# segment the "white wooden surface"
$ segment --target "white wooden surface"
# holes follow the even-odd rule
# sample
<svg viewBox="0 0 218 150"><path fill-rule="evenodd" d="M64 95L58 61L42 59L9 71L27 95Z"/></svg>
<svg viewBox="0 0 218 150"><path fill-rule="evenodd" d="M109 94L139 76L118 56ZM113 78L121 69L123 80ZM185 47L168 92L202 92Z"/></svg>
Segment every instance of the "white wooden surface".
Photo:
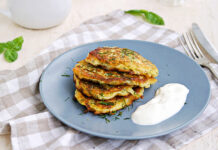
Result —
<svg viewBox="0 0 218 150"><path fill-rule="evenodd" d="M13 63L7 63L4 59L2 54L0 57L0 70L9 69L15 69L25 64L45 48L53 41L59 37L59 36L77 26L84 21L91 18L95 16L102 15L110 12L116 9L121 9L125 10L132 9L145 9L156 12L164 18L166 24L165 27L169 28L181 33L187 31L191 26L191 22L197 22L210 40L215 46L218 50L218 12L217 14L218 6L218 0L186 0L184 5L175 7L169 6L164 5L158 2L162 0L92 0L72 0L73 2L72 10L70 14L66 20L60 25L56 27L45 30L31 30L23 28L15 24L5 16L0 15L0 42L7 41L21 35L23 36L25 41L23 47L22 51L19 52L19 57L17 61ZM218 150L218 128L198 139L183 147L181 150ZM6 150L11 149L10 140L10 135L0 135L0 150ZM0 8L6 8L6 0L0 0Z"/></svg>

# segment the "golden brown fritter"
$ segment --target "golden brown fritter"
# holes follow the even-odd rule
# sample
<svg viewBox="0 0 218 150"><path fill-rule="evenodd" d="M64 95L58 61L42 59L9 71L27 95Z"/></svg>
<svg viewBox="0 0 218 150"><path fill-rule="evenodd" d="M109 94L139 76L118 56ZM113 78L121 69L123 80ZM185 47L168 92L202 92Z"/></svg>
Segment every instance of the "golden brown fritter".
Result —
<svg viewBox="0 0 218 150"><path fill-rule="evenodd" d="M157 81L155 78L151 78L144 76L135 75L113 71L105 70L99 67L96 67L82 60L73 68L73 71L76 76L81 79L92 80L90 81L96 82L101 84L118 85L125 85L138 86L147 88L151 86L150 85L155 83Z"/></svg>
<svg viewBox="0 0 218 150"><path fill-rule="evenodd" d="M74 80L76 88L82 92L85 95L89 97L93 97L95 99L103 100L107 100L112 98L116 96L126 96L130 94L134 94L134 91L132 86L122 85L118 86L110 85L103 84L105 85L100 85L100 84L88 81L82 80L81 80L74 75Z"/></svg>
<svg viewBox="0 0 218 150"><path fill-rule="evenodd" d="M92 98L90 98L85 96L78 90L75 91L75 97L80 104L85 106L86 107L88 111L94 112L94 114L104 114L108 113L113 114L113 112L117 111L126 107L130 105L136 100L143 96L144 88L142 88L138 87L134 89L136 94L134 95L131 94L127 96L123 96L125 97L118 96L106 101L102 101L96 100Z"/></svg>
<svg viewBox="0 0 218 150"><path fill-rule="evenodd" d="M110 47L100 47L90 52L85 60L87 62L95 66L100 66L108 70L115 70L123 72L127 72L133 74L141 75L145 75L150 77L154 77L158 76L158 70L156 66L136 52L126 48Z"/></svg>

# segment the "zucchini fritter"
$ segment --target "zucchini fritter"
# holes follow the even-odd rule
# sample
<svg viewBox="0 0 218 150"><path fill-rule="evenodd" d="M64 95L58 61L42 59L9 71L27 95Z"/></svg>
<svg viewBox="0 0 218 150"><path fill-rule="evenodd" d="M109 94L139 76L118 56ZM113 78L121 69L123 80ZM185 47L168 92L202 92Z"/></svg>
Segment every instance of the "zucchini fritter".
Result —
<svg viewBox="0 0 218 150"><path fill-rule="evenodd" d="M105 70L99 67L94 66L82 60L73 68L73 71L76 76L81 79L92 80L90 81L96 82L101 84L118 85L125 85L138 86L142 87L149 88L151 84L154 84L157 80L154 78L150 78L146 76L142 76L125 73L118 72L114 71Z"/></svg>
<svg viewBox="0 0 218 150"><path fill-rule="evenodd" d="M102 101L96 100L92 98L90 98L85 96L78 90L75 91L75 97L80 104L85 106L86 107L88 111L94 112L94 114L103 114L108 113L113 114L114 111L117 111L126 107L130 105L136 100L143 96L144 88L143 88L138 87L134 89L136 94L132 95L132 94L127 95L129 96L123 96L125 97L118 96L106 101Z"/></svg>
<svg viewBox="0 0 218 150"><path fill-rule="evenodd" d="M94 99L103 100L107 100L112 98L116 96L126 96L130 94L134 94L134 89L133 91L132 86L127 86L123 85L119 86L109 85L103 84L105 85L100 85L100 84L88 81L82 80L81 80L74 75L74 80L76 88L82 92L85 95L89 97L93 97Z"/></svg>
<svg viewBox="0 0 218 150"><path fill-rule="evenodd" d="M158 70L156 66L142 56L136 52L126 48L112 47L100 47L90 52L85 60L87 62L95 66L100 66L108 70L115 70L128 73L140 75L145 75L150 77L154 77L158 76Z"/></svg>

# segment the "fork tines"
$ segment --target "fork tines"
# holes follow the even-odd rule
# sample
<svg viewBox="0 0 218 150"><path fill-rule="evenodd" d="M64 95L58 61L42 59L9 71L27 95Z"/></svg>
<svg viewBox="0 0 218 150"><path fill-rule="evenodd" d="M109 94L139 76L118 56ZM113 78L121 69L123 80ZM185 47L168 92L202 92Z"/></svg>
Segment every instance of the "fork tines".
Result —
<svg viewBox="0 0 218 150"><path fill-rule="evenodd" d="M179 39L182 45L188 56L192 57L193 59L200 58L204 57L204 55L201 51L198 45L192 32L193 31L189 31L189 32L184 33ZM187 48L185 45L186 42ZM183 36L183 40L182 38Z"/></svg>

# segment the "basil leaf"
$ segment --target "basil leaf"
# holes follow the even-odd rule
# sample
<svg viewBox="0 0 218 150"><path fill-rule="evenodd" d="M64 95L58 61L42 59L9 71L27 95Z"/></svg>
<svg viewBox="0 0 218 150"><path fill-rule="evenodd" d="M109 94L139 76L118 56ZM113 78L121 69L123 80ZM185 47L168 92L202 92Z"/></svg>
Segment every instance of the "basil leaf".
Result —
<svg viewBox="0 0 218 150"><path fill-rule="evenodd" d="M17 51L21 50L23 42L24 41L22 36L18 37L13 40L6 43L7 44L7 48L13 50Z"/></svg>
<svg viewBox="0 0 218 150"><path fill-rule="evenodd" d="M4 57L6 61L11 63L12 62L13 62L17 59L18 55L16 51L8 49L6 51L5 49L4 56Z"/></svg>
<svg viewBox="0 0 218 150"><path fill-rule="evenodd" d="M161 18L163 17L161 17L156 14L152 12L146 12L148 13L144 13L146 17L146 19L149 23L159 25L164 25L164 20Z"/></svg>
<svg viewBox="0 0 218 150"><path fill-rule="evenodd" d="M163 18L156 14L157 13L146 11L148 10L129 10L124 12L132 15L141 16L149 23L157 25L164 25L164 21Z"/></svg>
<svg viewBox="0 0 218 150"><path fill-rule="evenodd" d="M143 10L129 10L124 12L132 15L141 16L145 17L144 16L143 12L144 14ZM145 9L144 11L146 11Z"/></svg>
<svg viewBox="0 0 218 150"><path fill-rule="evenodd" d="M4 52L6 45L5 43L0 43L0 54Z"/></svg>
<svg viewBox="0 0 218 150"><path fill-rule="evenodd" d="M22 36L21 36L19 37L18 37L11 41L9 41L5 43L0 43L0 54L4 52L4 57L7 62L13 62L17 59L18 55L19 54L15 51L17 51L21 50L23 42L24 42L24 40Z"/></svg>

